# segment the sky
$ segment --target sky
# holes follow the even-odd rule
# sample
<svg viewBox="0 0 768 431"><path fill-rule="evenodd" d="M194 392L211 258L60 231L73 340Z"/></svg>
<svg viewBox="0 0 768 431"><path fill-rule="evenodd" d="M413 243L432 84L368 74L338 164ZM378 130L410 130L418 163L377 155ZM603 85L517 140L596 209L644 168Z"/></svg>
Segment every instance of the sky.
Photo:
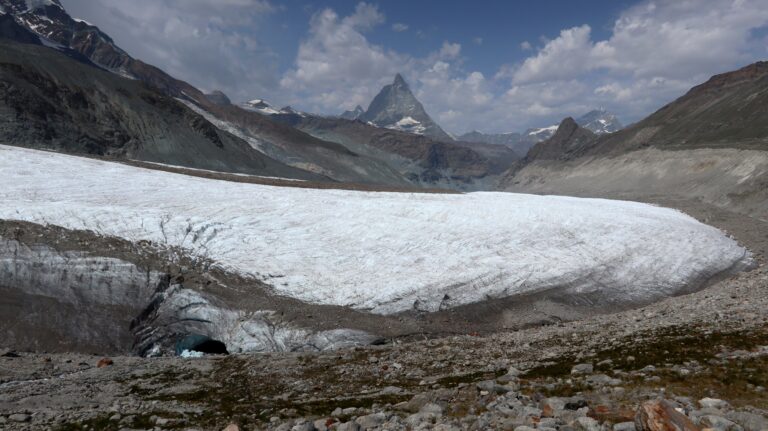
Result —
<svg viewBox="0 0 768 431"><path fill-rule="evenodd" d="M431 116L447 131L457 134L472 130L499 134L555 124L568 115L576 117L600 106L616 114L625 124L640 120L711 76L768 58L768 0L590 0L586 1L424 0L351 1L245 0L61 0L70 14L99 26L130 54L206 91L220 89L236 103L262 97L278 107L287 105L318 114L337 114L358 104L366 108L377 92L400 72Z"/></svg>

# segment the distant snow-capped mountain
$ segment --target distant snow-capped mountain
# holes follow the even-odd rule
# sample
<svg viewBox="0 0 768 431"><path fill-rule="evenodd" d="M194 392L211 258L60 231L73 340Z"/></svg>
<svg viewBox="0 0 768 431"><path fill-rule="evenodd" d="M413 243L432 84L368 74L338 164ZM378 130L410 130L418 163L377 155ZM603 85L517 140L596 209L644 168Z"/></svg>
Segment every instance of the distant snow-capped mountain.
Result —
<svg viewBox="0 0 768 431"><path fill-rule="evenodd" d="M418 101L401 75L397 74L392 84L385 86L373 100L365 113L361 115L359 119L377 126L425 135L443 141L449 141L453 140L426 112L422 104Z"/></svg>
<svg viewBox="0 0 768 431"><path fill-rule="evenodd" d="M613 133L623 128L622 124L615 115L602 108L594 110L576 119L577 124L597 134Z"/></svg>
<svg viewBox="0 0 768 431"><path fill-rule="evenodd" d="M280 109L274 108L270 103L263 99L255 99L250 101L246 102L241 105L244 109L259 113L263 115L275 115L280 114L306 116L304 112L295 110L290 106L286 106Z"/></svg>
<svg viewBox="0 0 768 431"><path fill-rule="evenodd" d="M339 117L344 119L351 120L355 120L357 119L365 113L365 110L359 105L357 105L354 110L348 110L343 112Z"/></svg>
<svg viewBox="0 0 768 431"><path fill-rule="evenodd" d="M531 128L522 133L517 133L487 134L477 131L473 131L460 136L456 139L467 142L484 143L503 145L511 148L519 154L524 155L537 143L552 138L558 129L559 124L555 124L544 127L538 128ZM612 133L622 129L623 125L615 115L604 109L600 108L589 112L576 119L575 122L580 126L598 135L608 133Z"/></svg>

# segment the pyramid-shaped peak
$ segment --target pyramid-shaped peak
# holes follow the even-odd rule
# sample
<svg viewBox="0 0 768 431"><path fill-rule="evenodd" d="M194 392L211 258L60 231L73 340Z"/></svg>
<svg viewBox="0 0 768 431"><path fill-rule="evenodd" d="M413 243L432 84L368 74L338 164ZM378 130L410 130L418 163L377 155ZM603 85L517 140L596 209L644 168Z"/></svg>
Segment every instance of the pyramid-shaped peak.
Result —
<svg viewBox="0 0 768 431"><path fill-rule="evenodd" d="M570 133L579 127L577 123L571 116L564 118L561 122L557 130L559 133L561 130L569 132Z"/></svg>
<svg viewBox="0 0 768 431"><path fill-rule="evenodd" d="M408 85L401 74L397 73L394 80L393 85L395 86L408 87Z"/></svg>

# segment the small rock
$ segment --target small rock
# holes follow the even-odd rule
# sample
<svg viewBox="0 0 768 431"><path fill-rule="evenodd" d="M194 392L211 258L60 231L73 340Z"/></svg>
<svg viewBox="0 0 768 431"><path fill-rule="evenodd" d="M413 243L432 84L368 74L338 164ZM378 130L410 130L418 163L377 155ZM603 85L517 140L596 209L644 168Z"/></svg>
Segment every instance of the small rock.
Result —
<svg viewBox="0 0 768 431"><path fill-rule="evenodd" d="M551 417L555 416L557 412L565 409L566 402L565 398L552 397L544 399L538 404L542 411L542 415L546 417Z"/></svg>
<svg viewBox="0 0 768 431"><path fill-rule="evenodd" d="M440 405L433 403L428 403L421 407L420 412L421 413L428 413L433 414L437 416L439 416L443 414L443 409Z"/></svg>
<svg viewBox="0 0 768 431"><path fill-rule="evenodd" d="M240 431L240 430L239 426L233 423L228 425L222 430L225 431Z"/></svg>
<svg viewBox="0 0 768 431"><path fill-rule="evenodd" d="M406 418L405 422L412 427L418 427L421 423L428 422L432 423L432 420L436 418L436 414L425 412L421 412L410 415Z"/></svg>
<svg viewBox="0 0 768 431"><path fill-rule="evenodd" d="M305 422L293 426L290 431L315 431L315 428L313 424L309 422Z"/></svg>
<svg viewBox="0 0 768 431"><path fill-rule="evenodd" d="M489 393L503 394L509 392L513 388L509 386L498 385L495 381L491 380L487 380L476 383L476 387L481 391L485 391Z"/></svg>
<svg viewBox="0 0 768 431"><path fill-rule="evenodd" d="M113 365L114 363L112 359L108 358L105 357L98 361L97 366L97 368L102 368Z"/></svg>
<svg viewBox="0 0 768 431"><path fill-rule="evenodd" d="M383 413L375 413L369 415L361 416L356 419L356 423L363 429L371 429L379 426L383 424L387 420L387 416Z"/></svg>
<svg viewBox="0 0 768 431"><path fill-rule="evenodd" d="M604 374L599 374L595 375L592 375L587 378L587 381L591 384L595 386L606 386L604 385L613 386L617 386L621 384L621 380L610 377Z"/></svg>
<svg viewBox="0 0 768 431"><path fill-rule="evenodd" d="M729 406L728 402L720 399L712 398L704 398L698 401L698 402L701 407L705 409L710 408L719 410L723 410L728 408Z"/></svg>
<svg viewBox="0 0 768 431"><path fill-rule="evenodd" d="M313 422L314 428L318 431L328 431L329 421L332 425L335 421L332 419L318 419Z"/></svg>
<svg viewBox="0 0 768 431"><path fill-rule="evenodd" d="M704 415L699 421L699 425L704 428L710 428L719 431L743 431L743 428L735 423L725 418L719 416L713 415Z"/></svg>
<svg viewBox="0 0 768 431"><path fill-rule="evenodd" d="M593 372L594 368L592 364L590 363L581 363L583 364L578 364L573 367L571 371L572 376L573 375L578 375L589 374Z"/></svg>
<svg viewBox="0 0 768 431"><path fill-rule="evenodd" d="M577 429L588 431L600 431L601 429L600 425L598 421L592 418L588 417L579 417L574 423Z"/></svg>
<svg viewBox="0 0 768 431"><path fill-rule="evenodd" d="M359 431L360 427L357 423L350 421L351 422L347 422L337 425L339 426L335 429L338 431Z"/></svg>
<svg viewBox="0 0 768 431"><path fill-rule="evenodd" d="M643 403L638 410L635 419L635 425L637 430L648 431L667 431L671 430L684 431L699 431L699 428L684 415L676 410L674 405L665 400L657 400Z"/></svg>
<svg viewBox="0 0 768 431"><path fill-rule="evenodd" d="M514 431L536 431L535 428L534 428L527 426L519 426L515 428L514 427Z"/></svg>
<svg viewBox="0 0 768 431"><path fill-rule="evenodd" d="M759 431L768 430L768 419L758 414L747 412L729 412L726 416L729 420L733 421L740 425L747 431Z"/></svg>
<svg viewBox="0 0 768 431"><path fill-rule="evenodd" d="M634 422L622 422L613 425L613 431L636 431L636 427Z"/></svg>
<svg viewBox="0 0 768 431"><path fill-rule="evenodd" d="M26 414L16 413L18 414L13 414L8 417L9 420L15 422L27 422L31 419L30 415Z"/></svg>

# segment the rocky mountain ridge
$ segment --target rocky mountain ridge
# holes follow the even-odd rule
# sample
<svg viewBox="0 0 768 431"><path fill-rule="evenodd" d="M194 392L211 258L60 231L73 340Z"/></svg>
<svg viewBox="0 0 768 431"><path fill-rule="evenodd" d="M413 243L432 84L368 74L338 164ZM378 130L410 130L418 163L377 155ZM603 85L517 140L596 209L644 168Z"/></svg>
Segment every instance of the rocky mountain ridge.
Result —
<svg viewBox="0 0 768 431"><path fill-rule="evenodd" d="M395 77L393 83L384 87L372 100L367 110L358 117L362 122L369 122L377 126L428 136L437 140L450 142L452 138L427 114L423 106L414 96L404 78L398 73Z"/></svg>

